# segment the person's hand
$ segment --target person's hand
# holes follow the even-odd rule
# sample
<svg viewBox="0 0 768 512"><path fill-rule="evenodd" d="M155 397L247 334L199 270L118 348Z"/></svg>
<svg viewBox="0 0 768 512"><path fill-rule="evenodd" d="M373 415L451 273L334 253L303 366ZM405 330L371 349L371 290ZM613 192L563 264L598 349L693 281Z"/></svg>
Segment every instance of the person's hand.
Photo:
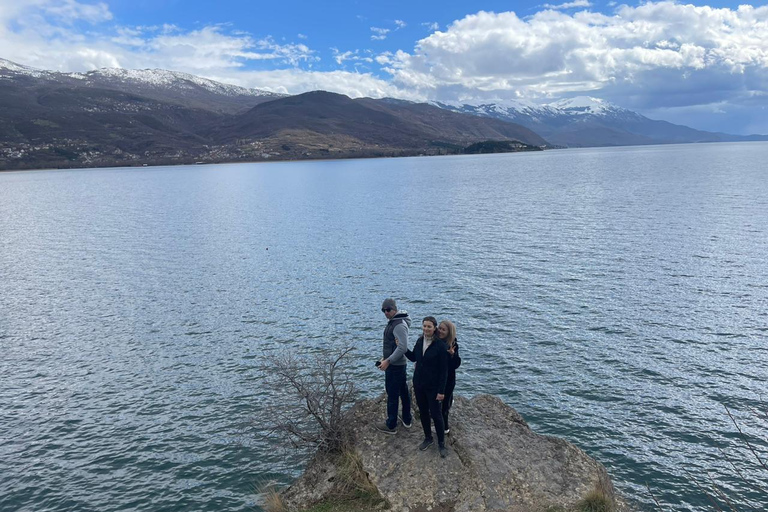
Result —
<svg viewBox="0 0 768 512"><path fill-rule="evenodd" d="M382 370L386 370L390 364L389 360L387 359L383 360L380 366L378 367Z"/></svg>
<svg viewBox="0 0 768 512"><path fill-rule="evenodd" d="M448 349L448 353L452 356L454 355L455 351L455 346L456 345L452 346Z"/></svg>
<svg viewBox="0 0 768 512"><path fill-rule="evenodd" d="M399 341L397 337L395 337L395 341L396 345L400 346L399 345Z"/></svg>
<svg viewBox="0 0 768 512"><path fill-rule="evenodd" d="M444 394L437 394L437 401L443 401L444 399Z"/></svg>

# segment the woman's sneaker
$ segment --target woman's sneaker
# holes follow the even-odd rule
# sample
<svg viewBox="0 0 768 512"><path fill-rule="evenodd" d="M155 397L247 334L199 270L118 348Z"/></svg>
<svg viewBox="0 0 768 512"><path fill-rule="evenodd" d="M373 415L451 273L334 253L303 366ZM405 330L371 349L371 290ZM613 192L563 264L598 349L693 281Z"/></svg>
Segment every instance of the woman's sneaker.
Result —
<svg viewBox="0 0 768 512"><path fill-rule="evenodd" d="M410 429L412 426L412 419L411 422L407 423L400 417L400 420L402 424L406 429Z"/></svg>
<svg viewBox="0 0 768 512"><path fill-rule="evenodd" d="M439 446L439 453L441 458L446 458L447 456L447 448L444 446Z"/></svg>
<svg viewBox="0 0 768 512"><path fill-rule="evenodd" d="M394 428L389 428L386 423L387 422L380 422L375 424L375 428L380 431L383 432L390 434L396 434L398 429Z"/></svg>
<svg viewBox="0 0 768 512"><path fill-rule="evenodd" d="M419 446L419 450L422 451L426 450L426 449L434 443L433 439L429 438L431 439L425 439Z"/></svg>

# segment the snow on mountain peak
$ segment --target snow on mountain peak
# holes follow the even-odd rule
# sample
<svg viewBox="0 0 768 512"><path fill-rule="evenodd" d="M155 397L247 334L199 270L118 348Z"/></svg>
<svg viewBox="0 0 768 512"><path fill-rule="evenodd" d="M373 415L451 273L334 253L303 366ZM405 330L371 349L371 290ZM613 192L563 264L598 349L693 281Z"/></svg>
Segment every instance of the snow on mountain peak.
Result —
<svg viewBox="0 0 768 512"><path fill-rule="evenodd" d="M143 84L158 87L170 87L186 89L191 89L197 86L219 94L234 96L267 96L273 94L259 89L252 89L218 82L186 73L159 69L134 69L112 68L103 68L84 74L88 78L95 78L99 77Z"/></svg>
<svg viewBox="0 0 768 512"><path fill-rule="evenodd" d="M567 112L571 114L582 115L590 114L593 115L602 115L623 110L619 107L599 98L584 96L562 99L548 105L553 108Z"/></svg>
<svg viewBox="0 0 768 512"><path fill-rule="evenodd" d="M26 66L18 64L8 60L0 58L0 70L6 70L11 71L15 73L28 75L38 77L46 73L45 71L40 70Z"/></svg>

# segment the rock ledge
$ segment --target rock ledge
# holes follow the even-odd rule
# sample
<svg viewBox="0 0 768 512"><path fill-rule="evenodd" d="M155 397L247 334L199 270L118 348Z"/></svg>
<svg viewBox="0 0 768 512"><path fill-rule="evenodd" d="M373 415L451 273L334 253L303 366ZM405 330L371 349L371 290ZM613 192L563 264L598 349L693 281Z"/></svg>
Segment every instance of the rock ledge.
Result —
<svg viewBox="0 0 768 512"><path fill-rule="evenodd" d="M471 399L456 397L451 413L451 433L447 436L448 458L440 459L435 445L421 453L417 448L424 435L417 419L410 430L400 425L396 436L375 431L374 424L385 417L386 402L383 395L377 399L360 401L347 414L356 439L351 449L357 454L370 481L389 504L391 510L409 512L434 511L453 512L578 510L580 502L591 494L603 495L617 512L630 510L615 493L605 468L576 446L562 439L536 434L516 411L494 396L478 395ZM281 494L288 510L299 510L334 497L336 471L332 462L318 455L309 465L303 476Z"/></svg>

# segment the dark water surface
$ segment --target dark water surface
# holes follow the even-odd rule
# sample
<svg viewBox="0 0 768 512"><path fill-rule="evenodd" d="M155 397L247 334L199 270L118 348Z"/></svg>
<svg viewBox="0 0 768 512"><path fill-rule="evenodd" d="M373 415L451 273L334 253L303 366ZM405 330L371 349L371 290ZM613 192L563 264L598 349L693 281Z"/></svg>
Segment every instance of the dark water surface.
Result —
<svg viewBox="0 0 768 512"><path fill-rule="evenodd" d="M643 509L653 508L647 484L667 510L705 510L708 502L694 481L713 478L745 508L768 509L768 497L749 490L723 454L749 479L765 479L724 411L728 405L755 447L765 453L768 426L751 412L765 399L768 370L768 143L747 143L553 151L531 154L124 169L0 173L0 507L3 511L128 510L246 511L258 507L256 487L272 478L287 483L300 471L291 457L244 433L249 420L283 392L265 387L258 366L263 355L282 347L356 346L360 384L368 397L383 391L383 378L370 363L378 354L384 319L378 309L384 296L394 296L417 320L428 314L457 321L464 362L458 376L458 394L494 393L519 410L535 430L568 438L605 464L620 489Z"/></svg>

